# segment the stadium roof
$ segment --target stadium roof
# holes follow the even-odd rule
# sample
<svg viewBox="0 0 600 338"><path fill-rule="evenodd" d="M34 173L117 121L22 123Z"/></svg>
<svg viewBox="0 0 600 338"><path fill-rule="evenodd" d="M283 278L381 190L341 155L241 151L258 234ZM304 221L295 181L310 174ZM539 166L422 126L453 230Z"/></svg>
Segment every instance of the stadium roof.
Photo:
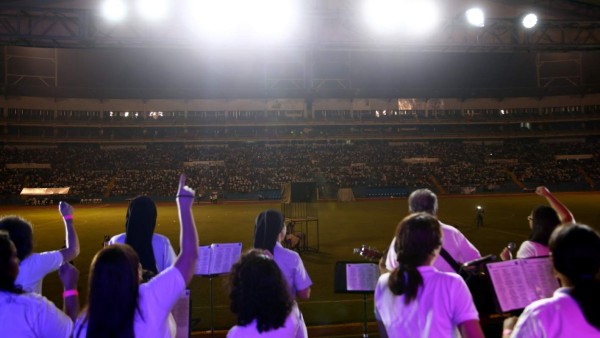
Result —
<svg viewBox="0 0 600 338"><path fill-rule="evenodd" d="M28 95L66 97L131 98L240 98L303 97L309 99L323 97L411 97L538 96L558 94L583 94L600 90L600 1L530 0L489 0L482 3L489 17L484 28L474 29L463 24L462 15L471 2L460 0L437 1L444 20L432 34L416 38L401 34L375 35L365 27L359 5L367 0L303 0L304 26L283 44L263 44L243 36L236 40L214 42L209 39L196 39L182 20L172 18L167 24L149 25L135 18L118 25L103 22L97 13L101 0L5 0L0 3L0 43L7 46L2 52L5 95ZM540 17L539 25L530 31L521 30L516 19L529 9L535 9ZM171 0L178 5L184 0Z"/></svg>

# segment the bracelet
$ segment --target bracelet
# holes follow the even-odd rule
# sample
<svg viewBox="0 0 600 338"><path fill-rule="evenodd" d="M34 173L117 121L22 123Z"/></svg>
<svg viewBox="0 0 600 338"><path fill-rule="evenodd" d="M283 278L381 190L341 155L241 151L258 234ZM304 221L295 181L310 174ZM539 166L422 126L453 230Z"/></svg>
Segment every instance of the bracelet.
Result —
<svg viewBox="0 0 600 338"><path fill-rule="evenodd" d="M78 296L79 294L77 290L76 289L73 289L69 290L65 290L63 293L63 298L66 298L74 296Z"/></svg>
<svg viewBox="0 0 600 338"><path fill-rule="evenodd" d="M502 337L509 336L510 336L513 330L511 329L504 329L502 333Z"/></svg>
<svg viewBox="0 0 600 338"><path fill-rule="evenodd" d="M73 215L71 214L69 215L64 215L63 218L65 220L71 220L73 219Z"/></svg>

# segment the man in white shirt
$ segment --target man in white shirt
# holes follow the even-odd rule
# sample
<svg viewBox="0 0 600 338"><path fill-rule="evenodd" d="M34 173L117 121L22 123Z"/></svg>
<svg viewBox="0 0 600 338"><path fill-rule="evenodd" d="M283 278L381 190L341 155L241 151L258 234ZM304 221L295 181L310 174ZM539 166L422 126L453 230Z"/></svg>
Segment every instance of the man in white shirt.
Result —
<svg viewBox="0 0 600 338"><path fill-rule="evenodd" d="M443 233L442 246L456 262L462 263L482 257L479 252L472 243L470 243L464 235L456 228L440 221ZM436 194L428 189L419 189L412 192L408 200L408 205L409 213L425 212L437 217L438 209L438 200ZM391 243L386 257L385 264L387 270L392 271L398 266L397 258L397 254L395 250L395 237ZM456 272L448 262L442 257L438 257L434 262L433 265L437 270L445 272Z"/></svg>

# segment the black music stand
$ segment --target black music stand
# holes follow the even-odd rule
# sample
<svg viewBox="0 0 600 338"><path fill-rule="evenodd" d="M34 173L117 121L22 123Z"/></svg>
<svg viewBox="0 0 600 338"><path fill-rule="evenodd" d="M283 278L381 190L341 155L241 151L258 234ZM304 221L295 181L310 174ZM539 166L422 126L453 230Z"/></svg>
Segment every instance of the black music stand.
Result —
<svg viewBox="0 0 600 338"><path fill-rule="evenodd" d="M198 248L199 252L199 258L197 263L195 275L210 279L209 280L210 306L210 315L211 337L214 337L214 311L213 288L213 278L221 276L229 273L233 264L239 260L241 254L242 242L236 243L216 243L206 246L201 246Z"/></svg>
<svg viewBox="0 0 600 338"><path fill-rule="evenodd" d="M379 274L379 269L377 264L363 261L339 261L335 263L334 278L334 292L338 293L363 294L364 315L363 318L363 337L368 338L368 322L367 295L374 293L375 288ZM347 275L349 270L353 276Z"/></svg>

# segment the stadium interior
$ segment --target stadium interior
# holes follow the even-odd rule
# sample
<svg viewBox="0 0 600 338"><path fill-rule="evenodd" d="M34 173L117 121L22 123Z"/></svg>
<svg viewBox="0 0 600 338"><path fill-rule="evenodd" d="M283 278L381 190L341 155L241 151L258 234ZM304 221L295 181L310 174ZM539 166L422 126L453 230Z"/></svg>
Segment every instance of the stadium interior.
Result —
<svg viewBox="0 0 600 338"><path fill-rule="evenodd" d="M185 172L202 208L228 206L232 209L215 211L215 217L242 217L237 203L282 208L283 186L292 182L315 183L322 236L335 235L333 222L354 221L325 216L338 202L369 203L356 208L369 215L377 200L401 199L396 213L386 205L386 238L375 240L380 246L390 242L395 224L403 217L406 197L415 189L427 187L444 199L477 198L505 199L507 213L514 195L533 194L537 186L547 186L552 192L580 194L596 199L600 180L600 2L589 0L487 0L478 2L486 20L469 25L466 13L474 1L419 1L423 7L398 7L416 1L352 0L279 0L291 6L284 8L272 1L196 1L198 8L189 7L194 1L154 1L173 6L162 15L151 11L136 13L132 7L123 22L106 16L114 11L101 0L3 0L0 9L0 214L26 214L35 219L35 212L64 199L81 209L112 205L126 211L125 203L138 195L147 195L167 206L177 193L174 177ZM312 279L323 283L313 300L300 303L312 336L331 337L359 336L366 329L377 338L373 310L373 296L369 294L368 328L362 326L362 299L355 300L349 313L317 318L319 302L343 304L346 298L332 294L332 276ZM192 283L192 336L215 336L209 315L205 281ZM347 248L302 253L309 272L331 274L334 261L353 259L339 254ZM489 252L500 250L506 238L497 233L475 232L472 225L474 210L466 210L464 231ZM121 230L121 214L107 229L94 225L87 235L79 228L83 250L96 250L103 235ZM227 298L219 295L218 302L217 336L224 336L233 321L227 311ZM42 226L41 248L64 239ZM54 276L43 291L50 300L57 300L60 284ZM235 241L233 234L218 238L219 228L210 226L211 240ZM521 20L529 12L538 15L533 27L523 28ZM598 230L598 214L591 211L583 218ZM82 263L81 291L86 284L88 260ZM244 230L244 249L250 248L251 232ZM177 233L171 228L167 236L177 244ZM526 213L501 222L520 222ZM502 225L491 220L491 229L503 230ZM251 225L255 213L243 220ZM363 230L348 233L364 236Z"/></svg>

